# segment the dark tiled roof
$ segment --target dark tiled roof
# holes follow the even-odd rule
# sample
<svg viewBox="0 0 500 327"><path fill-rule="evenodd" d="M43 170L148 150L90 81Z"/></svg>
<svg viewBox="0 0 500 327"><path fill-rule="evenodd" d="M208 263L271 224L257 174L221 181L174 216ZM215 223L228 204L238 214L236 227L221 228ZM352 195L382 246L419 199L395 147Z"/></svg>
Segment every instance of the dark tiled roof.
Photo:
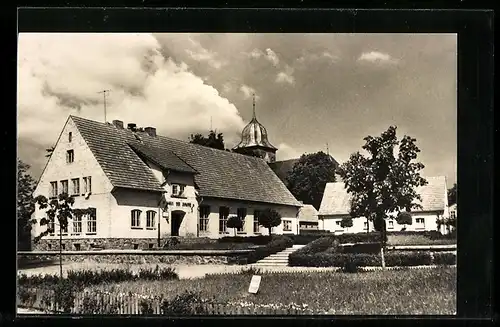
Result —
<svg viewBox="0 0 500 327"><path fill-rule="evenodd" d="M139 142L129 142L129 146L134 150L143 156L147 158L162 168L166 170L171 170L181 172L192 173L196 173L198 172L183 161L172 152L164 149L161 149L157 147L144 145Z"/></svg>
<svg viewBox="0 0 500 327"><path fill-rule="evenodd" d="M307 204L300 208L298 217L300 222L318 222L318 211L311 205Z"/></svg>
<svg viewBox="0 0 500 327"><path fill-rule="evenodd" d="M288 174L288 172L292 170L294 165L299 161L298 157L297 159L292 159L281 161L277 161L269 164L270 167L280 179L281 180L286 184L286 177Z"/></svg>
<svg viewBox="0 0 500 327"><path fill-rule="evenodd" d="M162 188L150 170L128 144L140 144L148 149L157 149L171 151L186 164L198 172L194 177L200 196L288 205L301 206L263 159L197 145L163 136L152 137L143 132L136 132L140 139L136 139L132 131L125 129L118 129L112 125L107 124L72 116L75 123L89 145L97 160L114 186L142 189L157 190Z"/></svg>
<svg viewBox="0 0 500 327"><path fill-rule="evenodd" d="M422 209L414 209L415 212L430 211L439 211L444 210L446 203L446 180L444 176L439 176L435 177L425 177L429 184L417 188L417 193L421 195L422 201L417 201L422 207ZM318 215L345 215L349 213L350 209L350 196L347 192L343 182L337 182L333 183L329 183L326 185Z"/></svg>

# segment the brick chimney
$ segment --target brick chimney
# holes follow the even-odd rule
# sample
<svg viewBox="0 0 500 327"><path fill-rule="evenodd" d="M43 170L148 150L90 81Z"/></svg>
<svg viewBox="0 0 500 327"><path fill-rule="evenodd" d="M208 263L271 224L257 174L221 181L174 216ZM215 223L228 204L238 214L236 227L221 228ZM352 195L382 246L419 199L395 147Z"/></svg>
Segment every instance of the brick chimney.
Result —
<svg viewBox="0 0 500 327"><path fill-rule="evenodd" d="M134 123L128 123L127 128L128 129L132 131L136 131L136 126L138 126Z"/></svg>
<svg viewBox="0 0 500 327"><path fill-rule="evenodd" d="M123 129L124 128L123 123L123 121L119 120L113 120L112 123L115 127L119 129Z"/></svg>
<svg viewBox="0 0 500 327"><path fill-rule="evenodd" d="M152 127L145 127L144 129L147 134L152 137L156 137L156 128Z"/></svg>

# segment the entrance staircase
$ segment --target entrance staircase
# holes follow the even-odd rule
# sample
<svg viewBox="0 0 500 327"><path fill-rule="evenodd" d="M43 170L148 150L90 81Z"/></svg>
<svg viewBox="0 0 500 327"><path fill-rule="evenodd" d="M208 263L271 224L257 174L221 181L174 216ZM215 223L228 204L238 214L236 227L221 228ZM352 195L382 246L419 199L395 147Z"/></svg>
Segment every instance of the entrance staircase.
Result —
<svg viewBox="0 0 500 327"><path fill-rule="evenodd" d="M251 266L257 266L255 267L264 266L268 266L266 267L273 266L279 266L283 267L284 266L288 266L288 256L292 253L303 247L305 245L293 245L293 246L275 254L269 256L258 261L254 264Z"/></svg>

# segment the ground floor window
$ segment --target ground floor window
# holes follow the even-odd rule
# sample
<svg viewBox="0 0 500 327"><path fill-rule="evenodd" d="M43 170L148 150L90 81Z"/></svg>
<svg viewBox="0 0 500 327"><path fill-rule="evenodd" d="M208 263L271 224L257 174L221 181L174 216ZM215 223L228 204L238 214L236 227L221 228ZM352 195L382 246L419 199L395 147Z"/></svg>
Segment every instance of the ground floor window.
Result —
<svg viewBox="0 0 500 327"><path fill-rule="evenodd" d="M368 230L368 222L364 222L364 228L362 229L367 230Z"/></svg>
<svg viewBox="0 0 500 327"><path fill-rule="evenodd" d="M425 227L425 219L423 218L416 218L415 221L416 225L415 228L418 229L424 229Z"/></svg>
<svg viewBox="0 0 500 327"><path fill-rule="evenodd" d="M154 229L156 228L155 219L156 212L151 210L148 210L146 214L146 228L149 229Z"/></svg>
<svg viewBox="0 0 500 327"><path fill-rule="evenodd" d="M96 234L96 214L92 215L86 215L87 219L87 234Z"/></svg>
<svg viewBox="0 0 500 327"><path fill-rule="evenodd" d="M220 234L224 234L227 233L227 221L229 214L229 208L227 207L220 207L219 210L219 232Z"/></svg>
<svg viewBox="0 0 500 327"><path fill-rule="evenodd" d="M131 228L134 229L140 228L141 224L140 223L140 219L141 211L137 209L135 209L131 211Z"/></svg>
<svg viewBox="0 0 500 327"><path fill-rule="evenodd" d="M242 222L241 228L239 228L238 227L237 232L243 232L244 230L245 223L245 219L247 214L247 209L245 208L238 208L237 211L237 215L238 217Z"/></svg>
<svg viewBox="0 0 500 327"><path fill-rule="evenodd" d="M210 206L204 205L203 205L199 207L199 231L203 232L207 232L208 231L208 227L210 211Z"/></svg>
<svg viewBox="0 0 500 327"><path fill-rule="evenodd" d="M260 214L260 212L259 210L255 210L254 212L253 219L253 233L260 233L260 228L258 218Z"/></svg>
<svg viewBox="0 0 500 327"><path fill-rule="evenodd" d="M73 219L73 230L72 234L77 235L79 235L82 231L82 216L80 215L75 215Z"/></svg>
<svg viewBox="0 0 500 327"><path fill-rule="evenodd" d="M394 227L394 221L393 220L389 220L388 223L388 229L393 229Z"/></svg>
<svg viewBox="0 0 500 327"><path fill-rule="evenodd" d="M289 220L283 220L283 231L292 231L292 222Z"/></svg>

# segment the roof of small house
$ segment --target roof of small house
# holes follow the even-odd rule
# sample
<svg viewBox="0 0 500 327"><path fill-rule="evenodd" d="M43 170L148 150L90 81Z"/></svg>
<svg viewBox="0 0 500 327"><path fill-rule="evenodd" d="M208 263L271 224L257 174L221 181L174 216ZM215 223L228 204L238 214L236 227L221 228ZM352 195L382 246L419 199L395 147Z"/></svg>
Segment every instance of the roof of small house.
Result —
<svg viewBox="0 0 500 327"><path fill-rule="evenodd" d="M119 129L113 125L86 119L75 116L70 116L98 162L114 187L118 187L154 191L163 191L160 183L139 155L145 156L162 168L195 173L194 178L200 196L297 206L302 206L294 197L263 159L211 148L159 135L153 136L141 131L134 132L128 129Z"/></svg>
<svg viewBox="0 0 500 327"><path fill-rule="evenodd" d="M414 209L415 212L436 211L444 210L446 203L446 180L444 176L437 176L433 177L425 177L429 184L417 188L417 193L421 195L422 201L416 201L423 207L420 209ZM343 182L333 182L326 185L318 214L322 216L325 215L345 215L349 214L350 208L350 196L347 192Z"/></svg>
<svg viewBox="0 0 500 327"><path fill-rule="evenodd" d="M299 222L318 222L318 211L311 205L307 204L300 208L298 216L299 220Z"/></svg>
<svg viewBox="0 0 500 327"><path fill-rule="evenodd" d="M291 159L280 161L276 161L268 164L271 168L285 184L286 182L286 178L288 174L293 168L296 163L299 162L300 158L293 158L295 159ZM339 164L331 155L330 155L331 160L332 160L338 168Z"/></svg>

